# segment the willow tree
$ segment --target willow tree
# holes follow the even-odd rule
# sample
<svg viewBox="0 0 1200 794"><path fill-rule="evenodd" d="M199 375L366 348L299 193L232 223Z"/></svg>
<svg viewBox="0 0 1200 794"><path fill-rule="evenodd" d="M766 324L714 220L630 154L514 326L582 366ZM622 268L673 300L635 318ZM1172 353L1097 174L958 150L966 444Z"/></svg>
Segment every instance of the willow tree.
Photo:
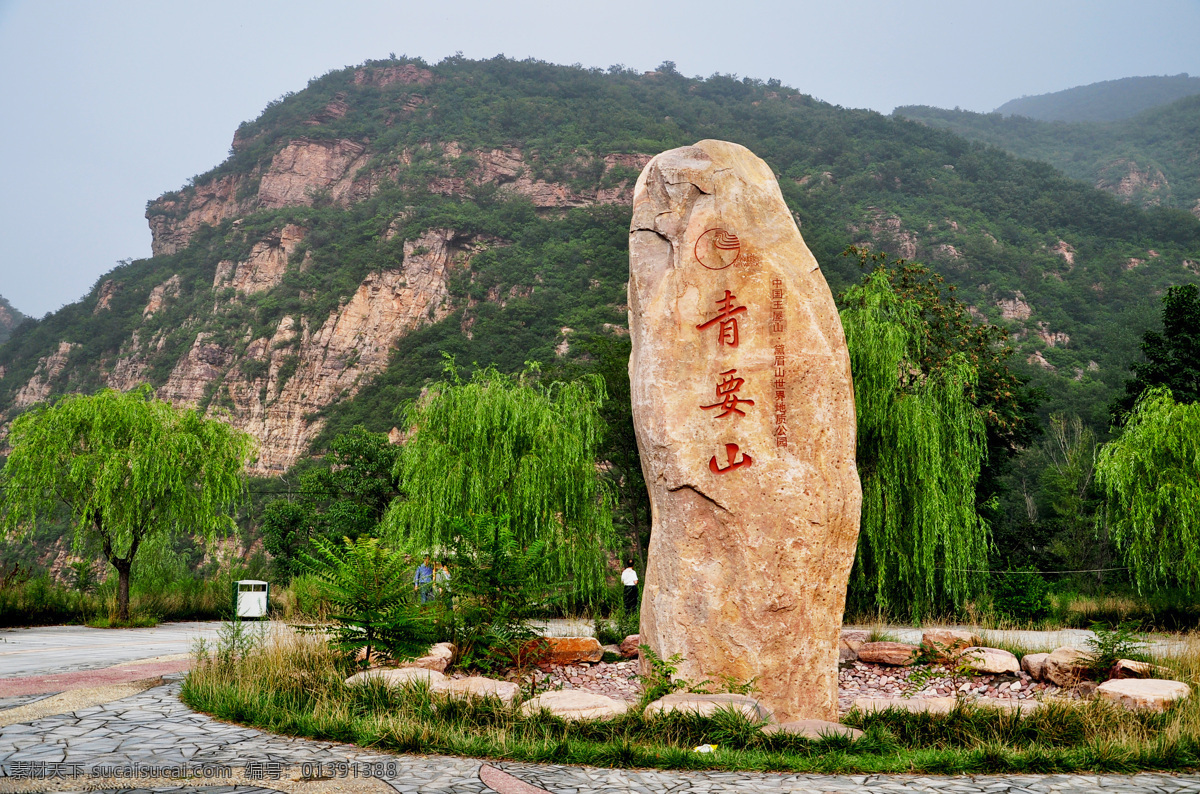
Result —
<svg viewBox="0 0 1200 794"><path fill-rule="evenodd" d="M1153 387L1142 393L1119 436L1100 449L1094 475L1106 501L1098 520L1106 524L1119 550L1124 554L1139 590L1145 592L1162 585L1178 585L1192 591L1200 590L1200 403L1185 404L1176 401L1166 387Z"/></svg>
<svg viewBox="0 0 1200 794"><path fill-rule="evenodd" d="M0 475L4 488L4 527L9 533L23 534L62 503L69 509L74 532L73 547L77 553L89 539L97 540L118 574L118 618L128 622L130 571L139 551L149 540L184 533L209 539L224 531L236 529L231 513L244 491L243 468L253 449L252 438L221 421L207 419L190 409L178 409L153 397L148 385L126 393L105 389L93 395L69 395L51 404L39 404L14 420L7 440L12 449Z"/></svg>
<svg viewBox="0 0 1200 794"><path fill-rule="evenodd" d="M916 619L942 607L960 605L980 583L978 571L986 569L989 531L975 509L976 487L986 452L984 420L970 398L977 384L977 370L961 351L938 358L934 367L925 352L929 337L919 302L897 293L886 269L880 266L845 294L841 317L850 354L857 410L858 465L863 488L862 520L857 556L851 581L851 598L861 606L872 603L881 611L907 611Z"/></svg>
<svg viewBox="0 0 1200 794"><path fill-rule="evenodd" d="M597 454L604 428L599 412L605 394L599 377L540 385L530 371L519 377L506 376L491 368L479 371L468 381L461 380L450 366L450 378L404 409L405 427L411 428L396 469L407 499L395 502L385 522L385 531L410 544L414 542L431 547L453 547L453 528L480 513L500 517L523 549L540 540L544 544L546 581L571 582L583 597L596 597L603 584L605 553L613 543L612 496L598 469Z"/></svg>

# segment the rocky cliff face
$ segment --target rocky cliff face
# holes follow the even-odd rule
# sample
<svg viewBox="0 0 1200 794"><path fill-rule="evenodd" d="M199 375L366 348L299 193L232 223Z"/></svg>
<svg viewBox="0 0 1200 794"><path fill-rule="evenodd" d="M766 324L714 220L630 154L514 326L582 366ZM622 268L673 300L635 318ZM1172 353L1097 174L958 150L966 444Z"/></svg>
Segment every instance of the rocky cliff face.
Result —
<svg viewBox="0 0 1200 794"><path fill-rule="evenodd" d="M1141 167L1135 162L1125 159L1118 159L1104 168L1095 186L1100 189L1113 193L1125 201L1135 203L1145 207L1157 206L1166 202L1170 194L1170 186L1166 177L1160 169L1153 167Z"/></svg>
<svg viewBox="0 0 1200 794"><path fill-rule="evenodd" d="M155 255L172 254L185 247L199 228L262 209L311 205L318 196L344 206L369 197L385 179L394 179L413 162L414 151L402 150L393 162L368 167L373 153L368 144L351 141L295 139L287 143L271 160L266 169L245 175L227 176L158 198L146 212L152 235L152 250ZM600 158L601 179L584 189L535 177L537 159L516 147L485 150L466 150L454 141L440 146L439 153L448 165L446 176L433 176L426 185L431 192L443 195L464 195L480 185L497 185L505 191L528 197L539 209L562 209L602 203L629 203L636 174L649 160L649 155L617 153ZM580 158L577 170L596 169L589 159ZM628 172L625 178L611 179L615 168Z"/></svg>
<svg viewBox="0 0 1200 794"><path fill-rule="evenodd" d="M443 318L449 310L447 280L453 269L469 266L470 258L491 244L449 229L433 229L404 244L401 265L369 274L345 303L324 318L285 315L271 334L239 344L218 341L212 332L200 332L157 393L159 397L180 405L208 405L211 412L226 412L232 424L254 435L260 443L259 456L250 471L262 475L281 474L302 457L325 422L310 415L353 394L386 366L392 347L408 332ZM305 234L300 227L288 225L252 247L251 256L244 262L221 262L212 288L217 301L232 288L237 296L267 290L278 283L289 266L288 258ZM162 333L144 341L136 330L107 374L106 383L113 388L126 389L146 380L149 355L164 344ZM49 396L52 380L62 371L71 348L64 343L20 392L22 407ZM154 289L142 315L148 319L178 293L179 280L176 275Z"/></svg>

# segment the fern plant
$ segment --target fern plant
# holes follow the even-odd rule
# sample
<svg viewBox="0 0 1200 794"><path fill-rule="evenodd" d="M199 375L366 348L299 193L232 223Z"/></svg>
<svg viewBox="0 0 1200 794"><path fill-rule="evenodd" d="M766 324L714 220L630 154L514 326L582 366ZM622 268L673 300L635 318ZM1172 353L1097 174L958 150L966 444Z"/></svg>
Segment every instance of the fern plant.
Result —
<svg viewBox="0 0 1200 794"><path fill-rule="evenodd" d="M432 619L413 603L410 593L408 563L402 554L384 548L377 538L363 537L356 540L345 537L340 546L318 536L311 541L315 554L301 556L303 566L317 578L324 594L337 611L330 617L337 623L331 643L352 658L361 650L363 664L367 665L377 656L394 659L415 657L426 653L436 636Z"/></svg>

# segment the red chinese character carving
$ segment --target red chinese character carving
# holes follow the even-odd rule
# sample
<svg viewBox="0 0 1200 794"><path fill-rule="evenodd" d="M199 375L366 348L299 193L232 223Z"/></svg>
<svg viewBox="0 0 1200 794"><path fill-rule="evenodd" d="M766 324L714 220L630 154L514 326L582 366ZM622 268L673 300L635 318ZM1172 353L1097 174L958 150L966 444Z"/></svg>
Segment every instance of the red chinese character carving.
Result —
<svg viewBox="0 0 1200 794"><path fill-rule="evenodd" d="M739 404L744 403L748 405L755 405L754 401L737 397L736 393L744 383L744 379L735 377L736 369L732 369L722 373L722 379L716 385L716 392L719 402L711 405L700 405L702 409L707 410L720 407L723 411L716 418L723 418L735 412L740 415L745 416L745 412L738 408Z"/></svg>
<svg viewBox="0 0 1200 794"><path fill-rule="evenodd" d="M747 311L746 306L737 306L733 303L736 297L729 290L725 290L724 297L718 300L718 315L696 327L702 331L715 323L719 323L719 333L718 340L719 344L734 347L738 346L738 323L734 315Z"/></svg>
<svg viewBox="0 0 1200 794"><path fill-rule="evenodd" d="M709 466L711 471L715 474L722 474L744 466L745 467L752 465L752 458L747 454L743 453L740 460L738 459L739 448L737 444L729 443L725 443L725 448L727 459L727 465L723 468L719 466L715 455L710 459Z"/></svg>

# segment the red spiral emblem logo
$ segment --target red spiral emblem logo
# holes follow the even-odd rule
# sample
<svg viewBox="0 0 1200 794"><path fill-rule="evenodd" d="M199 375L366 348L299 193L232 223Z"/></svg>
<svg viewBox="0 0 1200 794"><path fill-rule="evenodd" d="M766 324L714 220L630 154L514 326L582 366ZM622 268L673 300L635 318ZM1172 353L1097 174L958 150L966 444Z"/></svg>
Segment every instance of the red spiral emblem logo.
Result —
<svg viewBox="0 0 1200 794"><path fill-rule="evenodd" d="M717 270L723 269L734 263L740 255L741 243L736 234L721 228L712 228L704 232L697 240L694 250L697 261L708 269Z"/></svg>

